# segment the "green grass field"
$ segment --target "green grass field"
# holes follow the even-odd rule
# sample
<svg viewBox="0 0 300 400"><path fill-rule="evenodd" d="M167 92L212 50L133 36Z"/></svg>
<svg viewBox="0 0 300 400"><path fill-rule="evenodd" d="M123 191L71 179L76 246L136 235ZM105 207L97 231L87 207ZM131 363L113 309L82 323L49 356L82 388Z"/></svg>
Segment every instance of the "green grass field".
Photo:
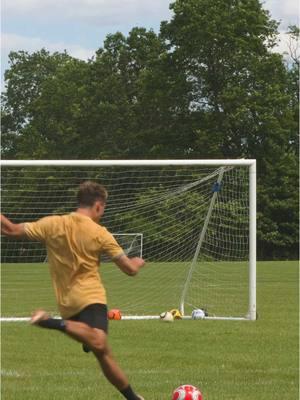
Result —
<svg viewBox="0 0 300 400"><path fill-rule="evenodd" d="M110 326L110 343L117 359L128 375L133 387L148 400L170 400L172 390L181 384L194 384L201 389L205 400L297 400L299 396L298 376L298 316L299 312L298 289L298 262L265 262L257 265L257 297L259 320L255 322L219 321L176 321L172 324L166 324L159 321L113 321ZM1 367L2 383L2 400L78 400L82 399L97 400L123 399L104 379L93 356L83 353L79 344L59 333L35 328L23 322L2 322L2 363ZM47 273L43 269L37 270L5 265L2 268L2 315L26 315L37 306L37 299L50 310L55 307Z"/></svg>

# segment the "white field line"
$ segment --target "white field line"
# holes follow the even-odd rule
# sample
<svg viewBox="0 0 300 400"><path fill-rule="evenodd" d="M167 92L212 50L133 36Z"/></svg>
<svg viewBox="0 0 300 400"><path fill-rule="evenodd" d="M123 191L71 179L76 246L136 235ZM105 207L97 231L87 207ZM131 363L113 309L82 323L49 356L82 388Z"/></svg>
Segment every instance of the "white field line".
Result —
<svg viewBox="0 0 300 400"><path fill-rule="evenodd" d="M137 316L131 315L129 316L122 316L122 320L159 320L160 318L161 317L155 315L141 316ZM229 320L242 321L246 321L250 319L246 317L229 317L209 316L202 319L203 320ZM30 317L0 317L0 322L26 322L30 321ZM185 316L181 319L188 320L192 320L191 316ZM51 318L60 318L59 316L55 316Z"/></svg>
<svg viewBox="0 0 300 400"><path fill-rule="evenodd" d="M15 370L11 370L1 369L1 376L6 377L10 377L19 378L24 376L24 374L20 373L19 372Z"/></svg>
<svg viewBox="0 0 300 400"><path fill-rule="evenodd" d="M28 317L1 317L0 320L0 322L21 322L30 321L30 318Z"/></svg>
<svg viewBox="0 0 300 400"><path fill-rule="evenodd" d="M56 375L63 376L83 376L87 375L85 370L77 371L59 371L55 373L56 372L46 372L48 371L42 372L40 371L36 374L31 372L29 375L24 374L26 373L19 372L15 370L1 369L1 377L5 377L20 378L27 376L58 376Z"/></svg>

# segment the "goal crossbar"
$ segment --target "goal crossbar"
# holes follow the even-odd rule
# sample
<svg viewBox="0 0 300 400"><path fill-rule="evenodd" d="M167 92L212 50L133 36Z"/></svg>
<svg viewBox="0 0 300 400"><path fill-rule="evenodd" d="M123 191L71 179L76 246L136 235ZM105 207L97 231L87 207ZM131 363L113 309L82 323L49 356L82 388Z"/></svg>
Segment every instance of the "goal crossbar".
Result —
<svg viewBox="0 0 300 400"><path fill-rule="evenodd" d="M239 159L235 160L225 159L218 159L214 160L210 159L206 160L191 159L185 160L181 159L173 160L164 160L0 160L0 165L7 166L181 166L204 165L213 166L217 165L230 166L249 166L256 163L256 159Z"/></svg>

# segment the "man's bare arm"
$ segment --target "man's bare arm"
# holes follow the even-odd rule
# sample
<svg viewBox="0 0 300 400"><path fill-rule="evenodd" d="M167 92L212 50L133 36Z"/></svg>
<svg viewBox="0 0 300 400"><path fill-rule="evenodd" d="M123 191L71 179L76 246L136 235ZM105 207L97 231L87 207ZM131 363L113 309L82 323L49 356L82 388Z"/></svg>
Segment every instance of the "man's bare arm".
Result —
<svg viewBox="0 0 300 400"><path fill-rule="evenodd" d="M24 237L26 236L25 231L24 224L15 224L11 222L8 218L1 214L1 234L6 235L4 236L19 238Z"/></svg>
<svg viewBox="0 0 300 400"><path fill-rule="evenodd" d="M124 254L119 257L113 260L116 264L122 271L128 275L133 276L137 274L140 268L144 266L145 262L142 258L138 257L129 258Z"/></svg>

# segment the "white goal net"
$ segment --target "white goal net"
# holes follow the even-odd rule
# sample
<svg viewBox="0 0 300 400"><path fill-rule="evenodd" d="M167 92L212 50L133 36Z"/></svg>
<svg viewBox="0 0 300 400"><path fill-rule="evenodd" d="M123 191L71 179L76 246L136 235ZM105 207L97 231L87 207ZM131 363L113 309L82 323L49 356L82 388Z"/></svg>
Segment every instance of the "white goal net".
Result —
<svg viewBox="0 0 300 400"><path fill-rule="evenodd" d="M47 215L68 213L76 209L76 192L80 183L86 180L94 180L106 186L109 196L105 214L100 222L113 233L129 256L143 256L146 260L146 265L136 277L127 277L115 265L105 258L101 261L100 272L107 290L109 307L118 308L126 316L156 316L167 310L178 308L188 317L195 308L205 309L209 318L242 318L255 319L255 163L251 160L229 161L197 161L192 162L176 161L121 162L113 161L75 162L53 162L2 162L1 184L2 213L16 223L36 220ZM1 255L2 261L2 312L4 317L27 317L33 308L44 307L55 313L55 306L46 264L48 259L43 244L26 240L13 240L2 237Z"/></svg>

